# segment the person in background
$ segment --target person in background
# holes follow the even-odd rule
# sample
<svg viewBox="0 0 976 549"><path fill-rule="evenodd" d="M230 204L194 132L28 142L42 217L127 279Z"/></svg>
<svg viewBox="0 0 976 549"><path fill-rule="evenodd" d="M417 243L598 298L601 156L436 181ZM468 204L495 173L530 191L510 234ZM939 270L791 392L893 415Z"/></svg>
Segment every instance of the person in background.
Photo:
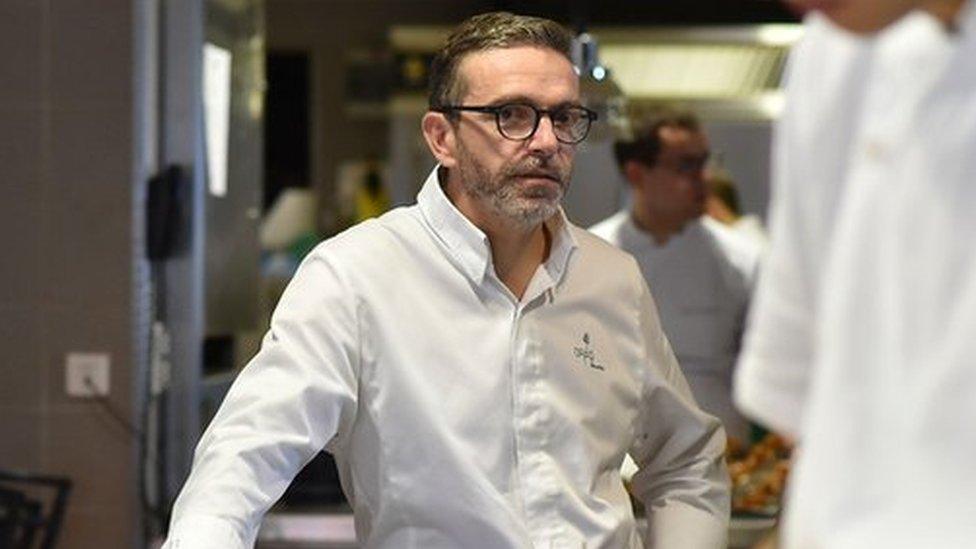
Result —
<svg viewBox="0 0 976 549"><path fill-rule="evenodd" d="M759 217L751 214L743 215L741 211L738 191L735 182L724 170L710 168L706 170L705 179L707 193L705 211L708 216L730 228L744 238L754 242L759 248L764 249L768 241L767 234Z"/></svg>
<svg viewBox="0 0 976 549"><path fill-rule="evenodd" d="M799 458L790 480L783 535L785 548L972 548L976 542L976 264L976 92L976 2L956 0L837 0L796 2L798 6L817 9L806 18L804 37L790 59L786 110L775 131L771 245L764 265L737 374L736 401L747 414L798 441Z"/></svg>
<svg viewBox="0 0 976 549"><path fill-rule="evenodd" d="M355 197L355 218L357 223L381 215L390 208L390 199L383 180L381 165L375 161L369 161L362 181L357 187Z"/></svg>
<svg viewBox="0 0 976 549"><path fill-rule="evenodd" d="M706 197L704 174L709 155L708 140L696 118L692 114L662 111L635 120L632 126L633 138L615 142L614 150L618 166L630 186L632 200L630 207L591 227L592 232L635 257L657 303L662 324L695 397L703 409L721 419L734 447L746 446L750 440L749 422L736 411L732 403L732 371L739 348L752 286L758 265L759 249L716 221L704 216Z"/></svg>
<svg viewBox="0 0 976 549"><path fill-rule="evenodd" d="M416 205L396 209L327 240L310 253L282 297L259 353L241 372L197 448L192 471L174 507L167 549L239 548L253 545L262 517L305 463L323 447L333 453L354 512L358 541L363 547L396 549L577 547L640 548L643 544L618 470L626 453L641 467L633 482L648 511L648 545L657 549L722 549L726 542L730 490L723 458L725 436L719 421L698 409L659 324L651 296L631 257L568 222L559 205L569 180L577 144L586 137L595 115L581 104L578 77L570 60L571 35L553 21L494 12L466 20L451 35L432 63L429 109L422 122L423 134L438 163L423 186Z"/></svg>

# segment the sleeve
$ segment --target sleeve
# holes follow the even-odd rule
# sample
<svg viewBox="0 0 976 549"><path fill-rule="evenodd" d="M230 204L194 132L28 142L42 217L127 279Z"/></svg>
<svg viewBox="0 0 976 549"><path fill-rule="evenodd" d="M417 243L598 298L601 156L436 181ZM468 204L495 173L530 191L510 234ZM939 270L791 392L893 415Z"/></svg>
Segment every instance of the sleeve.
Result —
<svg viewBox="0 0 976 549"><path fill-rule="evenodd" d="M645 505L649 528L648 548L656 549L725 549L730 510L730 484L724 460L726 436L719 420L703 412L697 405L661 327L653 300L646 286L642 284L639 315L648 365L642 394L643 404L635 430L635 444L629 451L639 469L632 479L632 490Z"/></svg>
<svg viewBox="0 0 976 549"><path fill-rule="evenodd" d="M354 419L357 403L360 334L358 307L353 292L324 257L321 246L305 260L281 298L259 353L240 373L196 449L191 473L175 503L170 532L164 549L233 549L253 547L264 512L281 496L299 470L327 444L340 444Z"/></svg>
<svg viewBox="0 0 976 549"><path fill-rule="evenodd" d="M770 240L753 296L742 349L735 372L734 401L744 414L785 435L797 438L808 385L809 370L813 352L812 335L813 301L812 274L818 270L811 253L816 237L809 232L817 228L806 220L816 215L821 206L809 192L805 196L803 186L819 184L826 187L827 181L810 181L810 168L806 177L798 162L797 153L811 155L798 141L806 143L816 140L798 137L799 133L809 133L810 117L803 106L804 96L814 86L808 70L800 70L809 59L809 38L796 47L790 59L787 75L789 92L786 111L773 130L772 199L770 210ZM808 33L813 34L820 29L807 22Z"/></svg>

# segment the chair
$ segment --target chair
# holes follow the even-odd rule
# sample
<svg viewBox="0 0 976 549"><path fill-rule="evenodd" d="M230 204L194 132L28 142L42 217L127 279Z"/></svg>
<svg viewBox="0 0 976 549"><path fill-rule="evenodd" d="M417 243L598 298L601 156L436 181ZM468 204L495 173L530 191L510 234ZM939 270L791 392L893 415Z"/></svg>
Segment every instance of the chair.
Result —
<svg viewBox="0 0 976 549"><path fill-rule="evenodd" d="M0 470L0 549L54 549L57 540L72 484L68 478ZM53 491L54 496L37 500L38 494ZM44 501L49 502L49 513L44 513Z"/></svg>

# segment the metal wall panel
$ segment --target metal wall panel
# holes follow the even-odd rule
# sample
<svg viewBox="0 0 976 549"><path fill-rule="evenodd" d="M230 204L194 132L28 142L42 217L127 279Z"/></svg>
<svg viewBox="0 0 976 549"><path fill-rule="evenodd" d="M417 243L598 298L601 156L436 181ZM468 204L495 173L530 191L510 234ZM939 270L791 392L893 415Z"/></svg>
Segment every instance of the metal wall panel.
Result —
<svg viewBox="0 0 976 549"><path fill-rule="evenodd" d="M232 335L255 327L258 319L260 250L257 236L263 183L263 140L265 75L264 12L263 0L208 0L205 5L205 41L229 52L231 57L230 115L227 147L226 194L220 196L210 191L212 181L208 181L206 204L205 270L206 332L208 336Z"/></svg>

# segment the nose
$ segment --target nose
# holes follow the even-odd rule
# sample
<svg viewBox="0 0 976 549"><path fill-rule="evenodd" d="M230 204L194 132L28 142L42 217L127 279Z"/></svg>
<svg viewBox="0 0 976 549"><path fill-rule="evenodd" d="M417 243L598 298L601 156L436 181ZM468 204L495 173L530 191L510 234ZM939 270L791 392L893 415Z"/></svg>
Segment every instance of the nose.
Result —
<svg viewBox="0 0 976 549"><path fill-rule="evenodd" d="M542 156L550 156L554 154L558 148L559 142L555 136L554 129L551 118L547 115L544 115L540 118L538 127L528 143L530 150L535 154Z"/></svg>
<svg viewBox="0 0 976 549"><path fill-rule="evenodd" d="M706 175L707 169L706 164L703 162L695 166L695 167L689 174L690 178L697 186L704 187L705 185Z"/></svg>

